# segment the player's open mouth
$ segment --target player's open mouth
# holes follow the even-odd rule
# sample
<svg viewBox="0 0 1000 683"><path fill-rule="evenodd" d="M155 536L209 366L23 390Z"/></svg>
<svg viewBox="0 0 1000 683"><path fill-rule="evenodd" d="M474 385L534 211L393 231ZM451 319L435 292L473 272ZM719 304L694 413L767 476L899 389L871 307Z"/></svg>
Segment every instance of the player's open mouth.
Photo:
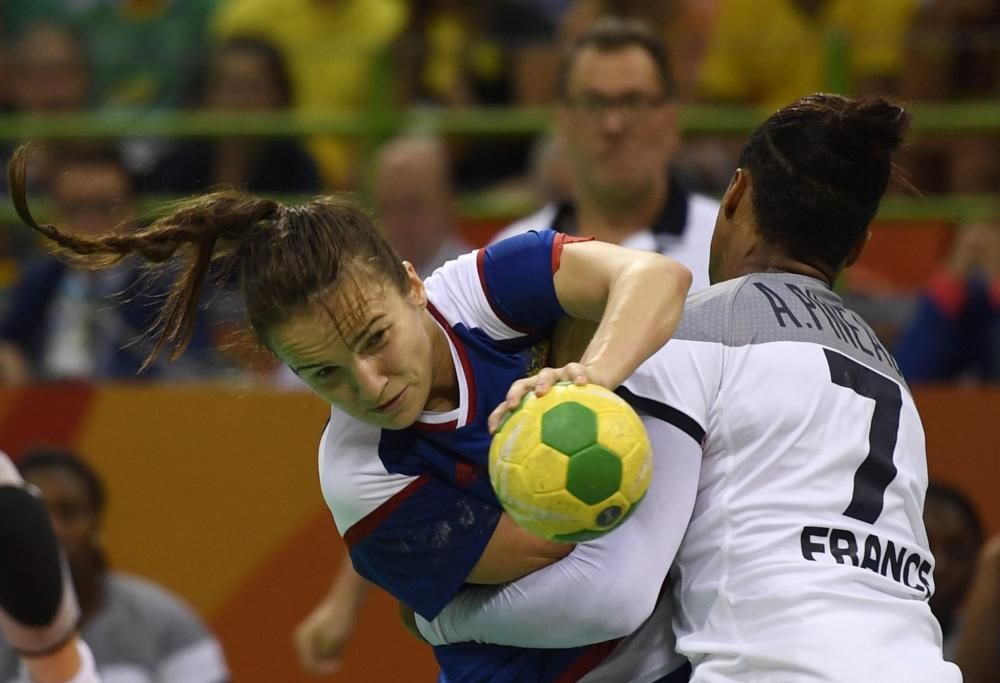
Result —
<svg viewBox="0 0 1000 683"><path fill-rule="evenodd" d="M406 392L405 388L394 397L388 401L378 406L375 410L375 412L387 412L399 406Z"/></svg>

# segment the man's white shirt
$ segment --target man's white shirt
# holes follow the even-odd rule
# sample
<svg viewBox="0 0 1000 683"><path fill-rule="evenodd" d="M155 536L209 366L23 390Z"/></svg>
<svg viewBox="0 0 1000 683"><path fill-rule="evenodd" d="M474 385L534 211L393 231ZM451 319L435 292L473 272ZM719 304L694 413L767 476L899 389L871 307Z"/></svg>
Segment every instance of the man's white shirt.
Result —
<svg viewBox="0 0 1000 683"><path fill-rule="evenodd" d="M718 202L706 196L686 193L675 183L671 185L672 200L681 205L674 213L669 206L665 211L666 216L659 216L658 223L668 223L675 215L679 224L666 230L657 225L632 233L622 242L621 246L646 251L655 251L672 257L690 269L693 277L690 292L694 293L709 286L708 273L709 251L719 206ZM531 230L553 229L564 207L549 203L533 214L507 226L493 238L494 242ZM586 235L586 226L582 226L580 235Z"/></svg>

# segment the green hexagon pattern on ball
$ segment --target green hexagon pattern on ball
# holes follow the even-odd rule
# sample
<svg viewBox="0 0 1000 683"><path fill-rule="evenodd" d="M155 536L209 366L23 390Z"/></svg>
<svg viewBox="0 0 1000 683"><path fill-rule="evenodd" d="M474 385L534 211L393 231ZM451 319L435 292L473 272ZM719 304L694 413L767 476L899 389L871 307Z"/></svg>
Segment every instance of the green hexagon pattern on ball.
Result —
<svg viewBox="0 0 1000 683"><path fill-rule="evenodd" d="M498 499L514 520L542 538L567 542L576 542L598 537L617 527L632 514L649 485L653 465L651 448L641 419L622 398L600 386L558 383L542 396L529 393L517 409L508 413L492 441L489 456L490 480Z"/></svg>
<svg viewBox="0 0 1000 683"><path fill-rule="evenodd" d="M543 443L567 455L572 455L596 442L598 433L597 416L590 408L577 402L566 402L553 407L542 415L542 428L541 437Z"/></svg>
<svg viewBox="0 0 1000 683"><path fill-rule="evenodd" d="M594 445L580 452L576 453L570 458L565 488L578 499L590 505L599 503L618 491L621 484L622 464L619 457L600 445Z"/></svg>

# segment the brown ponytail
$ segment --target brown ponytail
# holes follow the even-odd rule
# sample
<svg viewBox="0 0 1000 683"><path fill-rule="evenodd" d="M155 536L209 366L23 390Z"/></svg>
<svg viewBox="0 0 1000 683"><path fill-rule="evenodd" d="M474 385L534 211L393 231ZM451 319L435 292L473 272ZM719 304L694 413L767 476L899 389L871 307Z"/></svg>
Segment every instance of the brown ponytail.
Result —
<svg viewBox="0 0 1000 683"><path fill-rule="evenodd" d="M228 249L215 250L218 240L238 240L258 222L274 215L280 207L276 202L231 191L218 192L180 202L164 217L141 229L129 230L118 228L97 236L79 235L50 224L39 223L32 214L27 201L26 186L27 145L15 151L8 165L8 180L12 202L22 221L54 243L56 254L74 266L93 269L108 268L134 253L150 264L178 263L179 273L158 316L155 330L158 338L152 351L143 363L142 369L146 368L166 345L170 348L170 359L174 360L183 352L189 342L194 326L200 295L212 260L227 253Z"/></svg>
<svg viewBox="0 0 1000 683"><path fill-rule="evenodd" d="M202 290L213 260L227 258L226 269L238 272L249 320L261 341L268 345L267 333L273 326L289 318L337 285L344 270L361 265L377 281L405 291L408 277L398 257L364 212L345 199L324 196L295 208L235 190L220 191L181 201L171 207L167 215L138 230L117 229L98 236L79 235L49 224L39 224L31 214L25 193L26 147L17 149L7 167L11 199L22 221L54 243L53 251L71 264L92 269L107 268L133 253L155 267L178 273L156 321L156 344L142 366L146 369L164 347L169 347L171 361L179 356L190 342Z"/></svg>

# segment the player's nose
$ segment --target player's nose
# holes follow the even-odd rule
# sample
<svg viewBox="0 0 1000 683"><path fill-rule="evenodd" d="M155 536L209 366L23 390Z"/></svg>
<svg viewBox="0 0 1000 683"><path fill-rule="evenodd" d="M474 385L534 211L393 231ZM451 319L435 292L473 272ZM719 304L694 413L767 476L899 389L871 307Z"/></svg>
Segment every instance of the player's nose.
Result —
<svg viewBox="0 0 1000 683"><path fill-rule="evenodd" d="M354 375L355 386L359 399L369 403L378 401L387 382L387 378L378 359L373 357L359 359Z"/></svg>

